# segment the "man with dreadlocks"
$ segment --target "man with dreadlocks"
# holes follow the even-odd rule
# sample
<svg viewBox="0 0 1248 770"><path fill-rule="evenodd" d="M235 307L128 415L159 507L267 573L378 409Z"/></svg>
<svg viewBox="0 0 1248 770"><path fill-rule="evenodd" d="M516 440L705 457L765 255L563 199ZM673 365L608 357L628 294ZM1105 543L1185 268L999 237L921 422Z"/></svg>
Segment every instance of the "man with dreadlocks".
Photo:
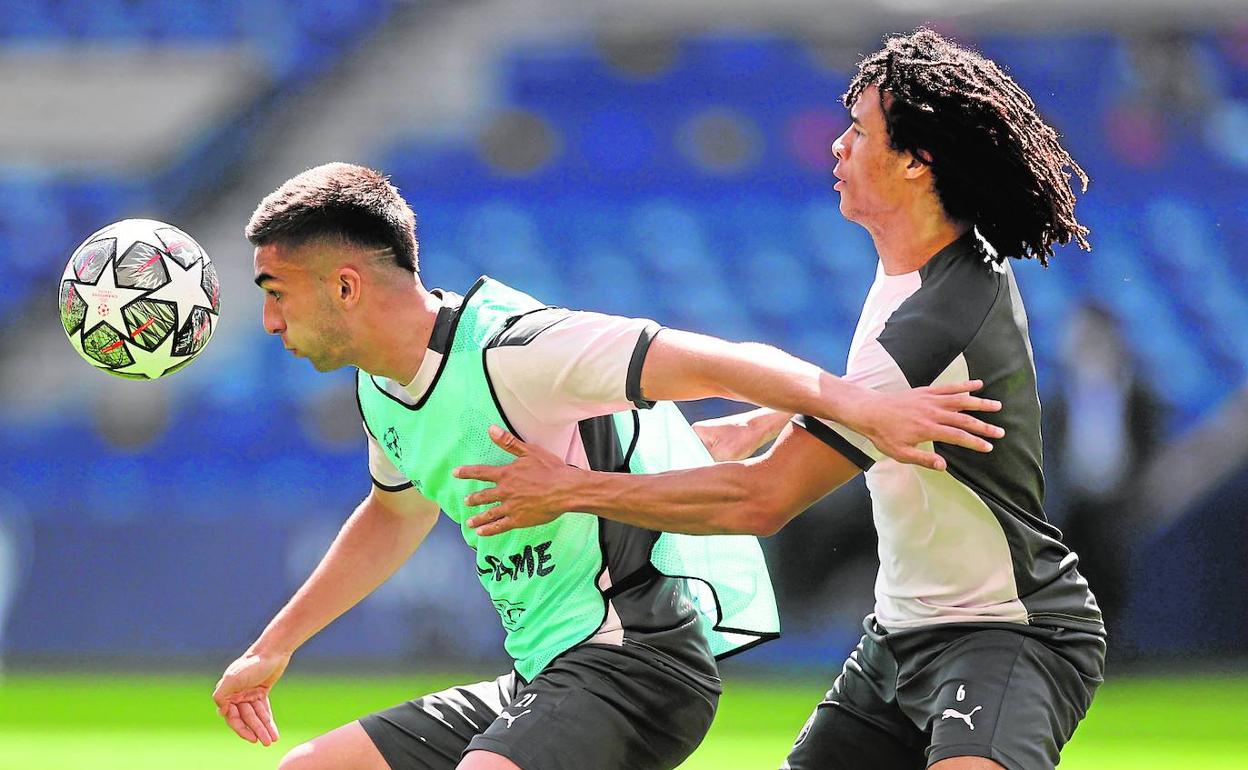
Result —
<svg viewBox="0 0 1248 770"><path fill-rule="evenodd" d="M863 471L872 496L880 559L875 610L864 620L864 637L798 737L784 767L790 770L960 770L1053 768L1102 679L1106 634L1095 599L1042 507L1040 412L1024 308L1007 257L1048 259L1054 243L1075 242L1087 249L1086 230L1075 218L1070 174L1088 181L1024 92L992 62L925 29L888 39L884 49L864 59L844 98L853 123L832 145L841 212L870 231L880 262L850 349L846 378L885 391L976 378L984 381L983 396L1001 401L1004 433L989 456L938 444L947 472L896 463L843 425L809 416L794 416L771 449L760 457L647 476L582 472L496 428L494 441L519 458L510 465L461 467L456 473L496 484L468 498L470 506L502 502L468 521L483 536L548 521L565 511L583 511L656 530L772 534L823 495ZM766 437L757 431L741 443L751 453Z"/></svg>

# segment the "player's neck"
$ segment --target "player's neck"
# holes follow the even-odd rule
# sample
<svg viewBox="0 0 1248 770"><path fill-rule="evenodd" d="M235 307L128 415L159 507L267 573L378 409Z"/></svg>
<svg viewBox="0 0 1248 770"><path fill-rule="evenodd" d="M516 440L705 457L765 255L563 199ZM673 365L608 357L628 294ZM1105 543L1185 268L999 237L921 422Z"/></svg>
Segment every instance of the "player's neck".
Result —
<svg viewBox="0 0 1248 770"><path fill-rule="evenodd" d="M900 210L890 221L868 228L886 275L900 275L912 272L921 268L942 249L970 230L970 224L950 219L938 205L933 211L930 206L923 206L916 210Z"/></svg>
<svg viewBox="0 0 1248 770"><path fill-rule="evenodd" d="M441 304L440 300L426 290L416 277L413 286L390 292L373 308L373 315L366 327L366 343L360 348L357 364L364 371L404 384L411 382L416 376L424 359Z"/></svg>

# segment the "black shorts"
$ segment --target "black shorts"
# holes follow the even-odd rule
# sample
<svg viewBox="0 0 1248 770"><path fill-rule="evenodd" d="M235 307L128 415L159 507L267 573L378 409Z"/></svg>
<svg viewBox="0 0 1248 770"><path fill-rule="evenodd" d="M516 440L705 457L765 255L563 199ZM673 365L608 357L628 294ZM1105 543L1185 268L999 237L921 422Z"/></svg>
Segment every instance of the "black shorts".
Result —
<svg viewBox="0 0 1248 770"><path fill-rule="evenodd" d="M714 716L720 693L719 679L692 677L661 652L628 643L624 646L584 645L562 654L527 685L513 672L493 680L434 693L360 719L360 723L393 770L452 770L466 751L484 750L505 756L524 770L671 770L685 760L702 741Z"/></svg>
<svg viewBox="0 0 1248 770"><path fill-rule="evenodd" d="M1104 672L1105 637L1075 630L996 624L954 625L888 634L869 616L863 625L866 633L830 690L804 726L782 770L919 770L943 759L962 756L986 757L1011 770L1043 770L1056 767L1060 751L1086 713Z"/></svg>

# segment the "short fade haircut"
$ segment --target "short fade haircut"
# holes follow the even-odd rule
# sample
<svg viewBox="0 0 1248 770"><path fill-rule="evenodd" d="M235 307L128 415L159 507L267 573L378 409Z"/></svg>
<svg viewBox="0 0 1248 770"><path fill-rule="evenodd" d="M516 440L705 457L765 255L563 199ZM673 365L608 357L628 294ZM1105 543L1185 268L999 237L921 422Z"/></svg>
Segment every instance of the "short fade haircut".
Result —
<svg viewBox="0 0 1248 770"><path fill-rule="evenodd" d="M1059 142L1058 134L1041 119L1030 96L993 61L950 41L930 29L921 28L910 34L887 37L883 49L864 58L842 101L850 108L868 87L877 86L892 149L908 153L931 167L936 192L948 217L974 224L1001 257L1036 258L1046 266L1054 243L1074 242L1089 251L1088 229L1076 220L1071 176L1077 177L1086 192L1089 177Z"/></svg>
<svg viewBox="0 0 1248 770"><path fill-rule="evenodd" d="M346 163L334 162L310 169L290 179L261 201L244 231L247 238L255 247L278 242L295 246L320 238L335 238L357 246L390 250L396 265L414 273L418 271L415 213L387 177L369 168Z"/></svg>

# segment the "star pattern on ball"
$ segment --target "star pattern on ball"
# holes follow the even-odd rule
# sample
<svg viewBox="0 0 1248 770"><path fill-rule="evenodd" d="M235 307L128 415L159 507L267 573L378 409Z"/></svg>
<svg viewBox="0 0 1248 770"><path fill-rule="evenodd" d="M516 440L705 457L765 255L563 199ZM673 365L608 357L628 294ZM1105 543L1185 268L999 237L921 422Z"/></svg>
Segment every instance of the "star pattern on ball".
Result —
<svg viewBox="0 0 1248 770"><path fill-rule="evenodd" d="M107 324L124 336L127 332L122 310L128 304L148 293L146 289L133 289L117 286L115 273L111 264L102 271L95 284L77 282L75 287L86 304L86 310L82 329L88 332L102 322Z"/></svg>
<svg viewBox="0 0 1248 770"><path fill-rule="evenodd" d="M172 279L164 286L148 295L150 299L167 301L177 304L177 320L174 329L180 329L190 319L192 310L197 306L202 307L211 313L213 306L212 299L204 292L203 285L204 260L198 260L185 269L174 259L162 257Z"/></svg>
<svg viewBox="0 0 1248 770"><path fill-rule="evenodd" d="M170 333L158 347L150 353L138 350L134 364L115 370L123 374L129 374L144 375L151 379L159 378L170 368L180 363L173 354L172 350L176 333Z"/></svg>

